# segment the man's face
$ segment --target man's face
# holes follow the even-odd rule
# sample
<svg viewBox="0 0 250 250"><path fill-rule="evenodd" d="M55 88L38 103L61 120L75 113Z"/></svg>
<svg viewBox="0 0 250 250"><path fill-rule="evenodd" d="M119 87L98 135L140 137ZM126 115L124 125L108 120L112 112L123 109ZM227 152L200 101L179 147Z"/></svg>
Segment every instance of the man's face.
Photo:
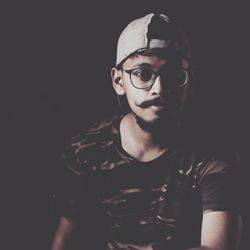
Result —
<svg viewBox="0 0 250 250"><path fill-rule="evenodd" d="M188 83L181 87L174 89L169 87L173 84L170 79L174 79L168 76L177 71L188 69L188 63L185 59L175 60L171 60L165 57L160 57L157 55L140 55L126 59L121 70L113 75L113 84L115 81L115 76L120 77L119 83L127 97L128 103L133 113L142 120L148 124L152 124L164 117L171 117L178 112L182 110L187 100L188 90ZM138 74L140 74L140 69L145 69L145 68L158 74L153 85L145 89L139 89L134 87L131 82L130 74L125 71L139 68ZM118 94L121 94L117 90L114 83L114 86Z"/></svg>
<svg viewBox="0 0 250 250"><path fill-rule="evenodd" d="M187 99L188 83L181 87L176 89L171 89L170 87L172 83L167 81L169 81L168 75L177 70L188 69L188 62L183 59L173 62L166 58L162 58L156 55L152 55L148 56L139 55L139 56L129 58L125 61L123 65L122 76L122 81L125 92L129 105L131 109L136 115L142 119L147 122L152 123L160 118L165 114L174 114L182 109ZM144 69L148 69L154 72L159 72L159 74L156 78L154 84L150 87L146 89L138 89L133 86L131 82L130 76L125 70L137 69L135 68Z"/></svg>

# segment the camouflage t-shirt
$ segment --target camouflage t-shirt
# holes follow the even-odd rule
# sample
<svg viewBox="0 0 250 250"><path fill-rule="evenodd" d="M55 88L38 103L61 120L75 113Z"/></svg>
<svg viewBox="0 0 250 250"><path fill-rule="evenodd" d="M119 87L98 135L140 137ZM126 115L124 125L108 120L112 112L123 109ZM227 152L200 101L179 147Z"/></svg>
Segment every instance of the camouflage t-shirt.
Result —
<svg viewBox="0 0 250 250"><path fill-rule="evenodd" d="M64 191L59 194L61 215L73 219L81 229L77 239L82 239L82 249L119 249L140 250L160 249L169 250L185 249L200 245L200 234L202 213L212 211L227 211L236 212L236 203L232 182L233 170L231 162L214 155L197 153L191 148L179 146L170 146L167 151L157 158L148 162L140 162L127 153L121 146L119 127L122 116L116 116L109 120L98 123L85 132L73 137L70 144L63 153L63 160L67 170L67 180L63 183Z"/></svg>

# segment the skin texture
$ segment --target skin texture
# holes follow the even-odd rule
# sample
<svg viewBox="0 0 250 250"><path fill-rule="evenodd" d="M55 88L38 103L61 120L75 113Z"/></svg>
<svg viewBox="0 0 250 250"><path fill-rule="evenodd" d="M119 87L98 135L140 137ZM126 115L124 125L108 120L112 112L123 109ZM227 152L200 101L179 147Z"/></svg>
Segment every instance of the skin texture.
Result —
<svg viewBox="0 0 250 250"><path fill-rule="evenodd" d="M69 241L74 230L74 222L69 219L61 216L58 227L53 240L52 247L51 249L54 250L66 250L67 248L67 244Z"/></svg>
<svg viewBox="0 0 250 250"><path fill-rule="evenodd" d="M156 79L154 84L151 88L145 89L137 89L131 84L129 76L126 72L113 68L111 74L113 81L113 87L118 95L126 95L130 107L132 111L123 118L120 125L122 146L127 152L140 161L148 161L156 158L167 149L166 144L159 141L158 135L160 134L158 126L155 130L147 131L143 131L137 121L136 116L147 123L150 124L160 123L162 119L167 117L172 120L171 116L181 111L188 99L189 88L189 84L187 84L175 92L168 90L167 85L161 77L160 74ZM145 56L139 55L128 59L127 59L123 65L123 69L133 69L143 65L149 67L156 72L171 65L171 61L156 55ZM153 100L157 98L161 100L162 104L154 106L141 107L142 104L150 100ZM182 58L176 66L188 69L188 62Z"/></svg>
<svg viewBox="0 0 250 250"><path fill-rule="evenodd" d="M129 105L132 111L137 115L146 121L153 122L159 118L161 113L159 108L154 107L146 108L142 108L138 106L146 101L151 100L155 98L161 98L164 103L165 107L169 109L173 113L180 111L186 103L188 96L188 84L183 87L178 91L172 93L168 90L166 85L161 78L161 76L157 77L154 84L151 88L147 89L137 89L133 87L130 81L129 76L126 72L113 68L111 74L113 81L113 86L115 90L118 95L124 95L126 94ZM150 56L146 56L139 55L128 59L124 63L122 68L126 70L136 68L143 64L148 64L150 68L156 72L162 67L167 66L172 62L168 62L168 60L155 55ZM181 59L178 66L183 68L188 69L188 63L185 59Z"/></svg>

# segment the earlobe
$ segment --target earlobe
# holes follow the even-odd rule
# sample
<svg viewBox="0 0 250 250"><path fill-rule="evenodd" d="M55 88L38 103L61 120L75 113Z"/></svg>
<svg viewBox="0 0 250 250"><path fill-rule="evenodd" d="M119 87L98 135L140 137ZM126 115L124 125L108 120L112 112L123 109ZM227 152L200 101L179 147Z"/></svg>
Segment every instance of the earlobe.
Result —
<svg viewBox="0 0 250 250"><path fill-rule="evenodd" d="M123 95L125 94L125 90L123 84L123 79L121 73L122 72L116 69L117 68L112 68L111 72L112 82L113 87L118 95Z"/></svg>

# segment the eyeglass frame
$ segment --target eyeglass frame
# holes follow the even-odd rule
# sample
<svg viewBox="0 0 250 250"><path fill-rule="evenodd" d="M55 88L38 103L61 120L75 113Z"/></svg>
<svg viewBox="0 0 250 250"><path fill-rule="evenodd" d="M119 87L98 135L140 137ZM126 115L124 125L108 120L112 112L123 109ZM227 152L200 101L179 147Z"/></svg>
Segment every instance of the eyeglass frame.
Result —
<svg viewBox="0 0 250 250"><path fill-rule="evenodd" d="M153 72L154 77L151 84L147 87L142 87L142 88L135 86L132 80L131 75L134 70L141 69L141 68L137 67L139 68L135 68L128 70L122 69L122 68L119 70L124 71L128 74L129 74L130 82L134 88L139 89L148 89L152 88L153 84L154 85L156 78L160 75L160 71L156 72L152 71L154 70L148 69ZM182 71L183 69L186 75L186 79L184 83L178 87L177 86L176 90L181 88L185 86L188 83L189 79L189 75L188 71L190 71L186 68L180 68Z"/></svg>

